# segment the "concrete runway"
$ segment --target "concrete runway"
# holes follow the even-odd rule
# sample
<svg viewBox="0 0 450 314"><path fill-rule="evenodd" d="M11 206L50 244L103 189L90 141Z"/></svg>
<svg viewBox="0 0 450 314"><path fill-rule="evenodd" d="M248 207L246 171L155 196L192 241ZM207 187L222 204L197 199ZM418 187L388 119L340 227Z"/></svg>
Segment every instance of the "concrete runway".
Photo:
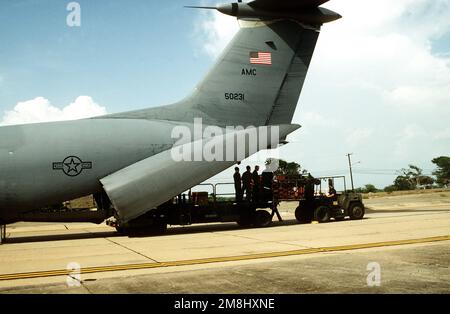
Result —
<svg viewBox="0 0 450 314"><path fill-rule="evenodd" d="M450 293L450 191L428 194L377 198L365 201L368 208L365 220L303 225L296 224L293 214L294 204L282 204L281 213L285 221L263 229L241 229L235 224L213 224L170 228L167 235L156 237L129 237L117 235L114 230L104 225L80 224L52 224L20 223L7 227L8 243L0 247L0 293L313 293L317 292L388 293ZM369 287L366 280L371 271L366 268L372 262L378 263L381 277L380 286ZM68 263L77 263L81 268L81 284L67 276Z"/></svg>

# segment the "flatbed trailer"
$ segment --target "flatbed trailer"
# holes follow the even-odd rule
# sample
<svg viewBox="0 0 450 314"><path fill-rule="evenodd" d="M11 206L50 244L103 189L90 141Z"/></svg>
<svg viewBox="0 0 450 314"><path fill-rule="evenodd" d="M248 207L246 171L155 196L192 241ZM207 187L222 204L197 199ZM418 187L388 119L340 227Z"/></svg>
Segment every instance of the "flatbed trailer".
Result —
<svg viewBox="0 0 450 314"><path fill-rule="evenodd" d="M235 193L218 193L219 186L233 186L233 183L203 184L195 188L203 188L209 187L213 192L189 192L179 195L135 220L123 224L114 218L106 221L108 225L115 228L120 232L128 233L133 232L164 233L168 225L179 225L183 226L204 223L216 223L235 222L244 227L265 227L270 226L275 216L281 221L283 221L278 209L280 203L286 201L299 203L295 213L296 219L301 223L308 223L314 220L322 223L332 220L341 220L348 216L352 219L362 219L364 215L364 208L361 195L350 191L346 191L345 177L331 177L315 178L300 175L288 177L277 176L270 187L262 187L256 201L235 201ZM329 197L322 192L322 180L344 179L344 192ZM309 196L311 188L313 189L312 197Z"/></svg>
<svg viewBox="0 0 450 314"><path fill-rule="evenodd" d="M233 183L220 183L215 185L211 184L202 184L197 187L204 187L208 186L212 189L212 193L204 192L194 192L190 191L186 194L181 194L157 208L150 211L138 218L127 223L122 224L115 219L106 220L107 225L114 227L120 232L145 231L152 233L163 233L166 229L168 225L179 225L183 226L195 224L208 223L216 223L235 222L244 227L267 227L272 223L274 215L282 222L282 218L278 210L278 205L272 197L258 200L259 201L248 201L244 200L239 202L235 200L234 193L224 193L218 194L217 191L220 186L233 185Z"/></svg>

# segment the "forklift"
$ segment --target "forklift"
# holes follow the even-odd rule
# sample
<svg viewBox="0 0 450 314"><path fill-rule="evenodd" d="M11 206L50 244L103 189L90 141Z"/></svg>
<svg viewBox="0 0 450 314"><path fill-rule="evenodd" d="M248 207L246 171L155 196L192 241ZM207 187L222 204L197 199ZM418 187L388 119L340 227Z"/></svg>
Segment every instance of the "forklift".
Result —
<svg viewBox="0 0 450 314"><path fill-rule="evenodd" d="M299 205L296 209L295 214L297 220L301 223L310 223L314 221L321 223L326 223L332 220L341 221L348 217L352 220L359 220L364 218L365 212L362 195L353 191L347 190L345 178L344 176L327 177L315 178L309 175L302 178L300 183L304 188L304 192L299 201ZM339 180L343 181L344 192L338 193L335 189L335 183ZM323 182L328 182L328 193L323 192Z"/></svg>

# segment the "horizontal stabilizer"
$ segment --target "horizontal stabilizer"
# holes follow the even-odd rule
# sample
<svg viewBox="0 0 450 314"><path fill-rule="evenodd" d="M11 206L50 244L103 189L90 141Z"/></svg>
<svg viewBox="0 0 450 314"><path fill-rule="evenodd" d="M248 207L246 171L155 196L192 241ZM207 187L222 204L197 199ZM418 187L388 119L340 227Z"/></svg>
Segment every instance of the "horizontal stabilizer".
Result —
<svg viewBox="0 0 450 314"><path fill-rule="evenodd" d="M242 19L259 19L263 20L280 19L294 19L306 23L316 25L321 25L325 23L332 22L342 17L338 14L330 10L318 6L326 2L329 0L287 0L283 1L269 0L256 0L246 3L241 2L219 5L215 7L188 6L188 8L211 9L216 9L221 13L233 16Z"/></svg>
<svg viewBox="0 0 450 314"><path fill-rule="evenodd" d="M250 6L255 7L267 9L291 8L302 8L317 7L329 1L330 0L281 0L283 1L277 0L255 0L248 3Z"/></svg>
<svg viewBox="0 0 450 314"><path fill-rule="evenodd" d="M195 142L181 145L136 163L100 180L115 209L121 222L127 222L144 214L148 211L166 202L176 196L214 176L262 149L274 147L289 134L298 129L299 125L282 125L241 130L214 137L199 145ZM189 151L193 156L202 155L207 145L211 147L224 147L237 146L236 152L229 156L227 149L225 161L209 161L175 160L173 151ZM251 134L257 134L259 146L256 150L252 141L246 141ZM266 134L276 134L276 138L271 138L264 143L261 139Z"/></svg>

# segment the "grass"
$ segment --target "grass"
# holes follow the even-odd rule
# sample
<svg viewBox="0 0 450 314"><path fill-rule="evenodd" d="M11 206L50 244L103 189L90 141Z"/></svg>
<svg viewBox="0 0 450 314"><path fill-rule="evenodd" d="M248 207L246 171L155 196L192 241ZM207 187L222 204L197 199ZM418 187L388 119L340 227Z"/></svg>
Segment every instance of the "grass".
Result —
<svg viewBox="0 0 450 314"><path fill-rule="evenodd" d="M383 192L363 194L364 199L372 198L390 196L414 195L421 194L426 194L441 193L440 196L443 197L449 197L449 194L441 194L444 193L450 193L450 189L430 189L428 190L416 190L404 191L384 192Z"/></svg>

